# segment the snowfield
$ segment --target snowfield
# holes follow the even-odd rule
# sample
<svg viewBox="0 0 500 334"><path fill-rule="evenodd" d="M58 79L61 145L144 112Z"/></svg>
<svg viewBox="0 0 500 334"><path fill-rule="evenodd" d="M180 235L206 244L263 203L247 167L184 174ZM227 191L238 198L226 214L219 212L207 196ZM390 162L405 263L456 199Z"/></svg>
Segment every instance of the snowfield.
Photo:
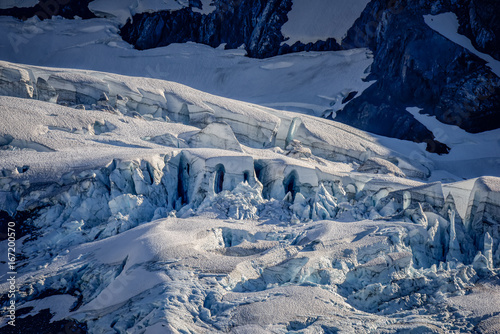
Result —
<svg viewBox="0 0 500 334"><path fill-rule="evenodd" d="M244 50L224 50L187 42L138 52L120 39L118 25L135 13L161 9L175 10L188 5L189 1L124 1L117 7L112 0L94 0L89 7L101 17L93 20L33 19L24 22L0 16L0 85L0 225L3 233L10 221L16 227L16 329L9 325L8 312L0 314L0 333L56 332L105 333L491 333L500 332L500 130L472 134L419 113L419 108L406 109L452 151L442 156L425 151L426 145L371 134L335 121L335 114L351 99L374 83L367 80L373 59L367 48L332 52L304 52L263 59L247 58ZM313 42L322 37L331 14L339 20L334 30L325 33L340 39L368 2L295 1L283 31L292 41ZM423 17L428 26L460 44L470 45L457 34L454 13ZM10 269L5 257L0 260L0 305L7 310ZM6 254L10 246L6 235L0 234L0 254ZM212 0L202 1L204 14L210 12ZM492 70L498 64L488 57Z"/></svg>

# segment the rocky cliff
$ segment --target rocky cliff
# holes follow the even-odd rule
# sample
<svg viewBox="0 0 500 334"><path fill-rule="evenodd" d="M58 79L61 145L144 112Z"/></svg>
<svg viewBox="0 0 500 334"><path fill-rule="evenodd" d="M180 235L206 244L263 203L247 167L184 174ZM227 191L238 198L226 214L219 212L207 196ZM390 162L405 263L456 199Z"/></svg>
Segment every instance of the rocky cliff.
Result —
<svg viewBox="0 0 500 334"><path fill-rule="evenodd" d="M189 7L176 11L164 11L153 13L144 13L136 15L121 30L123 39L132 44L139 49L146 49L168 45L172 43L180 43L191 41L217 47L224 43L226 48L233 49L244 45L250 57L264 58L286 53L304 51L318 51L339 50L340 46L334 38L305 44L299 41L291 45L287 45L280 29L287 20L287 13L292 9L292 0L235 0L231 1L214 1L215 10L206 16L194 11Z"/></svg>
<svg viewBox="0 0 500 334"><path fill-rule="evenodd" d="M460 6L437 2L431 6L425 2L400 1L389 3L382 1L372 1L351 29L342 44L344 48L361 47L369 47L375 54L371 77L377 78L377 83L351 102L338 116L337 120L373 132L395 137L429 142L429 151L445 152L446 148L424 136L410 114L405 111L406 107L414 105L423 108L425 113L436 116L443 123L456 125L470 132L480 132L500 127L500 79L485 66L485 61L437 33L424 23L423 15L459 10ZM480 26L485 22L474 22L475 31L490 29L490 25ZM478 36L478 40L487 45L485 38ZM497 20L493 20L491 24L498 24Z"/></svg>
<svg viewBox="0 0 500 334"><path fill-rule="evenodd" d="M40 0L34 7L23 7L19 8L17 7L0 9L0 16L12 16L24 20L35 16L42 20L51 18L54 16L61 16L65 18L72 19L76 16L85 19L95 18L96 16L88 9L88 4L94 0Z"/></svg>

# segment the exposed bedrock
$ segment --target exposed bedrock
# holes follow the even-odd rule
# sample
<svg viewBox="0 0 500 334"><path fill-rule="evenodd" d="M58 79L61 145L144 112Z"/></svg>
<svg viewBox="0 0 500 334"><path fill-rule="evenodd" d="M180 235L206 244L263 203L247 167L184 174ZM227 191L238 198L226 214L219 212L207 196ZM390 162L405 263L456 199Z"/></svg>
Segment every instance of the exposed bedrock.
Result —
<svg viewBox="0 0 500 334"><path fill-rule="evenodd" d="M428 143L428 151L445 154L449 149L437 141L429 131L404 109L414 105L423 108L424 113L436 116L443 123L456 125L472 133L494 129L500 127L500 93L500 78L485 66L485 62L462 47L445 38L425 24L423 15L457 10L456 6L443 2L432 3L404 1L391 2L381 1L371 1L343 41L343 47L368 47L375 53L370 77L378 81L352 101L338 114L336 119L343 122L371 132ZM483 29L488 29L498 23L489 22Z"/></svg>
<svg viewBox="0 0 500 334"><path fill-rule="evenodd" d="M265 58L281 54L303 51L322 51L339 50L340 46L334 38L330 38L312 43L305 44L299 41L291 45L287 44L285 39L281 32L281 28L288 19L287 14L292 8L292 0L232 0L230 1L214 1L215 10L209 14L203 15L188 8L175 11L165 11L137 14L121 28L122 39L134 45L138 49L147 49L164 46L174 43L181 43L191 41L217 47L224 43L226 48L234 49L244 45L250 57Z"/></svg>
<svg viewBox="0 0 500 334"><path fill-rule="evenodd" d="M88 4L94 0L40 0L34 7L23 7L19 8L17 7L2 9L0 9L0 16L12 16L24 20L35 16L42 20L51 18L54 16L61 16L68 19L72 19L78 17L85 19L96 18L95 14L88 9Z"/></svg>

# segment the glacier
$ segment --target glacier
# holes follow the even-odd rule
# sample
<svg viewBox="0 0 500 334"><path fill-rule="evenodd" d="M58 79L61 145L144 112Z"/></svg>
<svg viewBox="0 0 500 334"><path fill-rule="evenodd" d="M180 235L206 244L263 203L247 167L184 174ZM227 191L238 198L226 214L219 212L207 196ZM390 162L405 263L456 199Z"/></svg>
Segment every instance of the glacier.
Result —
<svg viewBox="0 0 500 334"><path fill-rule="evenodd" d="M57 0L53 1L5 0L0 3L0 102L0 254L10 253L9 227L16 226L15 280L16 327L9 325L12 288L10 255L0 258L0 333L500 333L500 133L498 121L498 4L488 1L278 0Z"/></svg>
<svg viewBox="0 0 500 334"><path fill-rule="evenodd" d="M93 71L24 65L0 61L0 198L1 222L14 221L23 226L19 247L18 290L19 323L42 321L96 333L199 333L203 332L268 333L301 332L305 333L400 332L422 333L467 332L498 329L498 269L500 265L499 223L500 209L500 178L452 168L475 157L463 153L457 137L449 142L453 150L445 157L425 152L425 145L374 135L331 120L220 97L173 82ZM496 131L480 136L460 137L483 144L483 158L495 159ZM1 293L8 291L6 262L1 262ZM0 247L5 252L8 241L2 240Z"/></svg>

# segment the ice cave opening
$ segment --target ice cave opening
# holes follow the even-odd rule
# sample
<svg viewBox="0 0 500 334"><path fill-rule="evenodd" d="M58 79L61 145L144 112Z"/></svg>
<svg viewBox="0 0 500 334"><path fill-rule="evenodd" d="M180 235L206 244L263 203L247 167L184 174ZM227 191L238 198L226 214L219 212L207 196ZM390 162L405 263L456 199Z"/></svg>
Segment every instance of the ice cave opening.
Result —
<svg viewBox="0 0 500 334"><path fill-rule="evenodd" d="M185 157L181 154L178 170L178 189L177 187L178 196L181 200L181 204L187 204L189 201L188 194L189 182L190 170L190 166Z"/></svg>
<svg viewBox="0 0 500 334"><path fill-rule="evenodd" d="M285 178L283 182L284 190L285 190L285 194L291 193L293 201L295 199L295 195L299 192L300 192L300 188L298 184L298 176L297 172L294 170L288 174Z"/></svg>
<svg viewBox="0 0 500 334"><path fill-rule="evenodd" d="M215 168L215 173L214 192L217 194L223 191L224 177L225 173L225 169L223 165L222 164L218 164Z"/></svg>
<svg viewBox="0 0 500 334"><path fill-rule="evenodd" d="M243 178L244 182L248 182L249 180L249 171L244 171L243 176Z"/></svg>

